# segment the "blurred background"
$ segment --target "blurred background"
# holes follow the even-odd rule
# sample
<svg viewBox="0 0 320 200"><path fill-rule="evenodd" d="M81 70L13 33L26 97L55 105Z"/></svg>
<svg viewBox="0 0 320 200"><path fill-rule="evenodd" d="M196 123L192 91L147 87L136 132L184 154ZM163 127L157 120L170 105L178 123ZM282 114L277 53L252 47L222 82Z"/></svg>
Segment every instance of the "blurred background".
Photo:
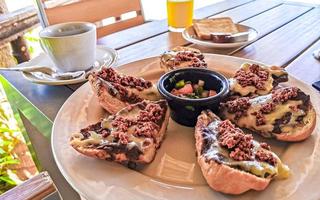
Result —
<svg viewBox="0 0 320 200"><path fill-rule="evenodd" d="M0 42L0 67L8 67L16 65L16 64L34 57L38 55L42 52L40 47L38 43L38 33L41 28L38 22L31 26L26 32L24 28L23 37L19 38L13 45L11 41L11 46ZM13 20L16 18L21 18L25 17L29 14L34 11L35 5L35 0L0 0L0 25L7 20ZM157 20L166 18L166 0L141 0L143 11L144 16L146 21ZM218 2L225 0L195 0L194 8L196 9ZM49 4L51 3L56 5L63 4L70 2L79 1L77 0L46 0ZM320 0L291 0L289 1L303 2L305 3L320 4ZM109 18L102 23L110 23ZM0 40L2 40L1 36L2 32L0 32ZM4 16L5 13L8 16Z"/></svg>

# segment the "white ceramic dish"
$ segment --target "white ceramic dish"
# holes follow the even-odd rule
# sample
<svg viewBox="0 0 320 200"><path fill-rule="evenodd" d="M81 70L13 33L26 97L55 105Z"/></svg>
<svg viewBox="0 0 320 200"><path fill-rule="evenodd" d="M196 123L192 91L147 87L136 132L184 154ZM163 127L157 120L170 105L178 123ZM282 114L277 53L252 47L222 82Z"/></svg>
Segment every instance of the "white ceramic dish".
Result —
<svg viewBox="0 0 320 200"><path fill-rule="evenodd" d="M249 32L248 40L247 41L231 43L215 43L209 40L202 40L199 38L197 36L194 30L193 26L191 26L185 29L182 33L183 38L188 41L195 44L206 47L211 48L221 49L234 48L240 47L244 45L248 44L256 40L258 36L258 32L253 28L244 25L238 24L236 24L236 25L240 31L241 32Z"/></svg>
<svg viewBox="0 0 320 200"><path fill-rule="evenodd" d="M292 200L309 199L320 199L320 192L318 188L320 183L320 156L320 123L319 114L317 114L317 124L312 136L303 142L289 144L261 138L255 135L258 140L268 141L272 148L292 170L292 176L285 180L274 180L264 192L251 191L239 196L225 195L214 191L207 186L196 160L194 138L193 133L194 129L181 126L170 120L166 137L153 162L140 171L131 170L119 164L87 157L76 152L69 144L70 135L82 128L99 120L105 113L98 103L91 90L90 86L87 82L75 92L65 103L60 110L54 122L51 139L52 149L56 163L66 179L79 194L88 200L123 200L151 199L155 200L202 199L259 199L267 200L274 199L288 199ZM155 82L163 73L160 69L158 56L127 64L117 69L124 73L142 77ZM244 62L256 62L240 58L210 54L204 55L210 69L216 70L230 76ZM309 86L291 77L287 85L296 85L309 94L317 112L320 113L320 95Z"/></svg>
<svg viewBox="0 0 320 200"><path fill-rule="evenodd" d="M33 73L26 73L22 72L23 76L28 80L35 83L50 85L64 85L80 83L86 81L84 75L74 79L67 80L63 80L51 79L46 76L44 76L40 73L35 72ZM113 66L117 60L118 56L117 52L113 49L106 47L102 45L97 45L96 54L96 58L95 67L90 70L95 70L99 69L102 64L105 64L107 66ZM44 54L40 54L39 56L27 62L20 64L19 67L24 67L28 66L41 65L46 66L53 67L54 65L53 61L50 59L48 55Z"/></svg>

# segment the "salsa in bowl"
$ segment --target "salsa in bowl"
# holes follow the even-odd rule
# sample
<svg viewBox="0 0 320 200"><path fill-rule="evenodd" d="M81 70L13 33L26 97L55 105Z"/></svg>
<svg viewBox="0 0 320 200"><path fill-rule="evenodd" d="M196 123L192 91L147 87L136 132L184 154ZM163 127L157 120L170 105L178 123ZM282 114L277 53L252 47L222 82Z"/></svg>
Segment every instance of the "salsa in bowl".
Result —
<svg viewBox="0 0 320 200"><path fill-rule="evenodd" d="M160 77L158 84L159 93L167 100L171 111L171 118L181 125L189 126L191 127L195 125L197 118L201 111L206 109L217 110L221 101L229 94L229 83L226 77L219 73L208 69L188 68L184 68L168 72Z"/></svg>
<svg viewBox="0 0 320 200"><path fill-rule="evenodd" d="M183 79L176 83L174 88L172 89L170 93L177 96L187 98L194 99L205 98L209 97L214 96L217 94L215 90L209 89L205 89L205 81L201 80L198 80L198 83L193 83L190 81L186 81Z"/></svg>

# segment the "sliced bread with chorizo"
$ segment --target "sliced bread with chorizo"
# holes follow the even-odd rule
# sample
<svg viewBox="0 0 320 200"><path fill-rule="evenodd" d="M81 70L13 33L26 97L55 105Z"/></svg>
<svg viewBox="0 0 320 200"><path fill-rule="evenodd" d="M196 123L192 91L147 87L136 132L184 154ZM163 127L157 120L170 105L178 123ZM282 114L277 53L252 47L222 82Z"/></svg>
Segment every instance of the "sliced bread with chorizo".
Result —
<svg viewBox="0 0 320 200"><path fill-rule="evenodd" d="M133 168L139 164L145 164L149 163L154 159L156 152L164 138L169 118L169 111L168 106L165 100L154 101L156 102L145 101L132 105L127 106L114 115L111 115L95 124L89 126L80 130L79 132L73 133L70 139L70 145L77 151L87 156L105 160L117 162Z"/></svg>
<svg viewBox="0 0 320 200"><path fill-rule="evenodd" d="M315 128L316 120L316 113L310 100L310 96L306 94L300 89L296 87L284 87L273 90L270 94L254 97L255 98L243 97L239 98L222 103L220 108L222 117L230 120L238 126L242 128L246 128L255 132L265 137L273 137L279 140L292 142L304 140L310 136Z"/></svg>
<svg viewBox="0 0 320 200"><path fill-rule="evenodd" d="M135 104L144 100L148 100L155 101L161 99L161 97L157 90L156 86L152 82L145 80L142 78L138 78L131 76L118 73L115 69L111 68L103 67L100 71L93 72L88 75L88 79L93 91L99 102L102 107L107 111L112 114L116 113L123 108L131 104Z"/></svg>
<svg viewBox="0 0 320 200"><path fill-rule="evenodd" d="M173 49L162 54L160 58L160 66L165 72L170 71L176 69L189 67L202 68L207 68L207 64L204 59L204 55L202 54L200 50L194 48L177 46L179 47L177 47L173 48Z"/></svg>
<svg viewBox="0 0 320 200"><path fill-rule="evenodd" d="M210 110L205 110L199 115L195 130L196 147L197 159L204 177L211 188L222 193L233 194L240 194L250 190L255 190L260 191L265 189L269 184L272 179L276 177L281 178L285 178L289 176L289 168L283 164L278 156L270 150L270 146L265 143L260 143L254 140L251 134L245 134L241 129L237 128L228 120L223 121Z"/></svg>
<svg viewBox="0 0 320 200"><path fill-rule="evenodd" d="M288 81L288 74L283 68L276 66L272 66L270 67L256 64L248 63L243 63L240 68L236 72L233 78L229 78L230 86L230 91L235 95L245 96L256 95L264 95L270 93L279 83Z"/></svg>

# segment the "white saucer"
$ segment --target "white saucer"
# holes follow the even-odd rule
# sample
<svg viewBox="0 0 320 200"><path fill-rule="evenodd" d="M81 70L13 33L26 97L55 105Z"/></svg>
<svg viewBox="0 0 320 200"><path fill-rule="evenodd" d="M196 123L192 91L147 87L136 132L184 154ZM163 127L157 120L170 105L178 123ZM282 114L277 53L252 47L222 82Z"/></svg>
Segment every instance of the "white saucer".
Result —
<svg viewBox="0 0 320 200"><path fill-rule="evenodd" d="M22 72L23 76L28 80L35 83L50 85L66 85L80 83L86 81L85 76L85 75L79 77L74 79L66 80L59 80L48 78L47 76L43 76L42 74L37 72L31 73L26 73ZM102 45L97 45L96 54L96 59L95 66L90 70L96 70L100 68L103 64L107 66L111 66L114 65L117 60L118 56L116 50L106 47ZM18 65L18 67L24 67L37 65L50 66L54 67L54 63L53 62L49 57L49 56L43 53L29 61Z"/></svg>
<svg viewBox="0 0 320 200"><path fill-rule="evenodd" d="M258 32L254 29L245 25L237 24L236 25L240 32L249 32L248 41L229 43L216 43L212 41L208 40L202 40L199 38L197 36L194 30L193 26L191 26L185 29L182 33L183 38L188 41L195 44L206 47L219 49L236 48L250 43L256 40L258 35Z"/></svg>

